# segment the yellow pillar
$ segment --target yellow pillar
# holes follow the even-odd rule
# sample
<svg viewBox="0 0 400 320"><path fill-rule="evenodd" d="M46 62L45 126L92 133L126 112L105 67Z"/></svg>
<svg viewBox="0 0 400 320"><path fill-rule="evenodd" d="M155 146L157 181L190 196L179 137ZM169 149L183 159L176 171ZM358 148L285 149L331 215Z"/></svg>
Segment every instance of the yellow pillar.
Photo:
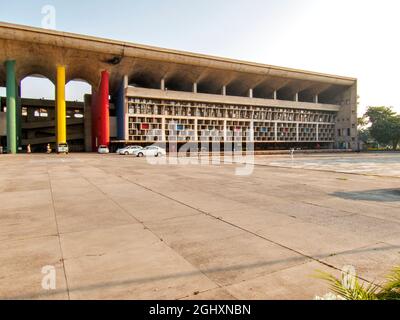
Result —
<svg viewBox="0 0 400 320"><path fill-rule="evenodd" d="M66 79L65 72L65 66L57 66L56 94L56 138L57 144L65 143L67 142L66 135L66 112L65 89L65 83Z"/></svg>

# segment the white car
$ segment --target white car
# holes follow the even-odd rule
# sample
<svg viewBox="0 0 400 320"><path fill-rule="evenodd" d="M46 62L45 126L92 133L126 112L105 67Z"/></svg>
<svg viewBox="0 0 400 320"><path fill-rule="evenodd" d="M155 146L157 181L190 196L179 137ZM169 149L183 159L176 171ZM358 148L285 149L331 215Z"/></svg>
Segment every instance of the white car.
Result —
<svg viewBox="0 0 400 320"><path fill-rule="evenodd" d="M58 154L62 153L67 154L69 153L69 148L67 143L61 143L57 145L57 152Z"/></svg>
<svg viewBox="0 0 400 320"><path fill-rule="evenodd" d="M127 146L127 147L120 149L117 150L117 153L121 155L133 155L135 151L144 149L140 146Z"/></svg>
<svg viewBox="0 0 400 320"><path fill-rule="evenodd" d="M165 156L166 154L166 150L160 147L154 146L149 146L139 150L135 150L133 154L134 156L141 157L158 157Z"/></svg>
<svg viewBox="0 0 400 320"><path fill-rule="evenodd" d="M98 153L101 154L109 154L109 149L108 147L104 145L100 145L98 148Z"/></svg>

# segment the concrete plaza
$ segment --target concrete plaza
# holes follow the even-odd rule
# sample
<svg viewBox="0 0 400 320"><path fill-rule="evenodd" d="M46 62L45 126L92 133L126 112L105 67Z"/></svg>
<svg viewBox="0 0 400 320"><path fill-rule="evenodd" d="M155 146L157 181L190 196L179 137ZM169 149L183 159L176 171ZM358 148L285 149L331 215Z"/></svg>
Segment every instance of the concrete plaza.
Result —
<svg viewBox="0 0 400 320"><path fill-rule="evenodd" d="M332 154L300 156L258 156L252 176L235 176L236 164L206 165L151 165L144 159L113 155L71 154L67 156L47 155L4 155L0 157L0 298L5 299L312 299L329 291L325 283L312 277L318 269L338 275L344 266L353 265L365 281L381 280L392 267L400 264L400 154ZM46 291L41 287L43 266L55 266L57 290Z"/></svg>

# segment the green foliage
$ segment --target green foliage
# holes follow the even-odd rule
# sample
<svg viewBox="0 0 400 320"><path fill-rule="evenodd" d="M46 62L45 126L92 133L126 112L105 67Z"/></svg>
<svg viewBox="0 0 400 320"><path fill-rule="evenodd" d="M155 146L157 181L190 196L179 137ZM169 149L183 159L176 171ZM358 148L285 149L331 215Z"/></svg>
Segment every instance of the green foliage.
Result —
<svg viewBox="0 0 400 320"><path fill-rule="evenodd" d="M374 123L378 121L392 118L396 116L396 114L391 107L386 107L382 106L374 107L370 107L369 106L364 116L365 117L369 118L370 123Z"/></svg>
<svg viewBox="0 0 400 320"><path fill-rule="evenodd" d="M371 128L360 130L361 140L365 142L362 138L365 138L367 134L377 142L382 145L391 145L395 151L400 141L400 116L395 113L391 107L382 107L369 107L363 118L359 119L359 125L364 126L366 125L366 118L370 124L371 122Z"/></svg>
<svg viewBox="0 0 400 320"><path fill-rule="evenodd" d="M387 281L385 285L383 286L383 290L378 294L378 298L380 298L380 300L400 300L400 267L396 267L392 272L392 273L387 276Z"/></svg>
<svg viewBox="0 0 400 320"><path fill-rule="evenodd" d="M375 283L367 284L365 283L361 284L358 278L355 276L350 286L343 283L343 279L339 279L328 273L320 271L319 270L316 276L318 278L327 281L330 285L330 287L333 292L346 300L400 300L400 267L396 267L387 277L386 283L382 285L374 284Z"/></svg>
<svg viewBox="0 0 400 320"><path fill-rule="evenodd" d="M357 120L357 122L358 126L362 128L368 125L369 121L368 120L364 115L363 117L359 117Z"/></svg>
<svg viewBox="0 0 400 320"><path fill-rule="evenodd" d="M365 143L369 143L371 139L371 137L370 130L368 129L360 129L358 133L358 136L361 141Z"/></svg>

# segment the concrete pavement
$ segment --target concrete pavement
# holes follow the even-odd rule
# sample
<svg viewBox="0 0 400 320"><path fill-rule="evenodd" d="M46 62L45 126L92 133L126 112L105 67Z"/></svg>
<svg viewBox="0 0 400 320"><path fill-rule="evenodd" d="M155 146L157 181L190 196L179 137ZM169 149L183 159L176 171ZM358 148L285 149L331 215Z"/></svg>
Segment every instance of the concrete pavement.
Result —
<svg viewBox="0 0 400 320"><path fill-rule="evenodd" d="M347 155L344 162L336 155L329 158L329 171L326 156L309 156L299 159L295 167L288 166L286 157L257 157L254 173L250 176L234 176L234 165L150 165L143 159L113 155L73 154L67 156L37 155L0 156L0 298L33 299L312 299L329 291L325 283L311 277L317 269L337 274L344 265L354 265L360 276L369 281L381 280L392 267L400 264L400 198L395 191L399 189L399 177L395 171L400 155L383 155L379 158L366 155ZM52 291L42 290L42 266L55 266L57 289ZM335 166L335 157L339 164L346 163L346 173L336 172L343 166ZM369 173L359 166L359 162L368 163Z"/></svg>

